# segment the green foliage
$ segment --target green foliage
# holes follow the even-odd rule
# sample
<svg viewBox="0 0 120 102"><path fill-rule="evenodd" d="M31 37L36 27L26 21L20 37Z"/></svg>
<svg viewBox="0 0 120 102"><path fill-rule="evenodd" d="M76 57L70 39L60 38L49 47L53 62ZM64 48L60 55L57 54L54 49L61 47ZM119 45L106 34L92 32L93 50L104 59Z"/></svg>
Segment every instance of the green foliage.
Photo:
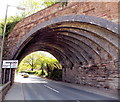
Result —
<svg viewBox="0 0 120 102"><path fill-rule="evenodd" d="M61 3L62 7L67 6L68 2L66 1L67 2L63 2Z"/></svg>
<svg viewBox="0 0 120 102"><path fill-rule="evenodd" d="M36 0L25 0L21 2L20 1L20 6L26 8L25 12L24 13L25 16L28 16L37 12L38 11L43 9L51 5L56 3L56 0L40 0L42 1Z"/></svg>
<svg viewBox="0 0 120 102"><path fill-rule="evenodd" d="M22 0L24 1L20 2L20 6L25 8L25 10L24 15L27 16L28 16L42 9L41 6L42 5L40 1L38 0Z"/></svg>
<svg viewBox="0 0 120 102"><path fill-rule="evenodd" d="M8 35L13 29L17 23L21 20L22 20L23 17L15 16L11 16L7 18L6 26L6 30L5 35ZM2 35L3 34L4 26L4 20L2 20L4 19L0 20L1 21L0 24L0 34Z"/></svg>
<svg viewBox="0 0 120 102"><path fill-rule="evenodd" d="M44 9L58 2L61 3L62 7L67 6L68 0L64 0L64 2L63 2L59 0L40 0L42 1L36 0L25 0L21 2L20 1L20 6L26 8L25 12L24 13L25 16L28 16L35 13L40 10Z"/></svg>
<svg viewBox="0 0 120 102"><path fill-rule="evenodd" d="M50 6L56 3L61 3L62 7L67 6L68 2L68 0L64 0L64 2L59 0L41 0L43 1L42 5L44 5L46 7Z"/></svg>
<svg viewBox="0 0 120 102"><path fill-rule="evenodd" d="M51 71L47 77L54 80L62 80L62 70L57 68L53 68L55 69Z"/></svg>
<svg viewBox="0 0 120 102"><path fill-rule="evenodd" d="M1 19L0 21L0 37L3 33L4 25Z"/></svg>
<svg viewBox="0 0 120 102"><path fill-rule="evenodd" d="M45 74L44 70L39 70L41 71L38 71L37 75L40 76L46 75Z"/></svg>
<svg viewBox="0 0 120 102"><path fill-rule="evenodd" d="M42 75L41 71L42 73L41 69L40 71L38 71L37 75L40 76Z"/></svg>
<svg viewBox="0 0 120 102"><path fill-rule="evenodd" d="M20 15L22 16L15 15L17 16L14 16L8 17L7 22L5 35L8 35L13 29L17 23L25 17L30 15L34 13L47 7L52 5L53 4L57 3L55 2L59 2L61 1L55 0L41 0L43 1L35 0L25 0L21 2L20 1L20 6L25 8L25 12ZM4 34L3 33L4 25L4 20L2 20L4 19L0 20L0 35ZM63 6L67 6L68 0L65 0L65 2L61 2L61 5Z"/></svg>
<svg viewBox="0 0 120 102"><path fill-rule="evenodd" d="M42 0L43 3L41 4L46 7L47 7L52 5L56 3L58 0Z"/></svg>
<svg viewBox="0 0 120 102"><path fill-rule="evenodd" d="M37 52L35 52L30 54L24 58L21 62L19 66L19 71L26 70L33 70L31 71L36 70L43 70L43 69L47 70L48 65L50 69L54 69L52 68L57 67L61 69L61 66L59 62L53 57L47 55L43 52L39 51Z"/></svg>
<svg viewBox="0 0 120 102"><path fill-rule="evenodd" d="M62 71L61 73L62 67L58 61L53 57L49 55L49 56L44 53L44 52L39 51L37 52L32 53L24 58L21 62L19 66L18 72L24 71L25 72L29 74L35 74L39 76L45 76L49 78L57 80L61 80L62 76Z"/></svg>
<svg viewBox="0 0 120 102"><path fill-rule="evenodd" d="M38 54L34 53L33 53L29 55L24 58L22 63L24 64L21 66L27 66L25 67L30 68L31 72L32 71L37 68L40 67L39 58L40 58Z"/></svg>
<svg viewBox="0 0 120 102"><path fill-rule="evenodd" d="M24 71L25 73L32 74L37 74L39 72L35 71Z"/></svg>

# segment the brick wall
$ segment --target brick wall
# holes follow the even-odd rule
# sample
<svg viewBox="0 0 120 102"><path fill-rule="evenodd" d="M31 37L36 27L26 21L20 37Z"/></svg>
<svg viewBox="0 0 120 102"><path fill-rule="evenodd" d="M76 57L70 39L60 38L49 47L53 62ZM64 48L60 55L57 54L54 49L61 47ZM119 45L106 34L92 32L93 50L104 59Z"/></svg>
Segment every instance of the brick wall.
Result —
<svg viewBox="0 0 120 102"><path fill-rule="evenodd" d="M104 63L97 65L90 66L74 67L72 70L68 68L64 69L63 70L63 80L67 82L70 82L78 84L91 86L96 87L100 88L98 87L109 89L118 89L119 87L119 73L117 65L118 63L113 61L109 61L111 62Z"/></svg>
<svg viewBox="0 0 120 102"><path fill-rule="evenodd" d="M1 48L2 41L2 37L0 35L0 46ZM0 51L1 51L1 50L0 49Z"/></svg>
<svg viewBox="0 0 120 102"><path fill-rule="evenodd" d="M13 48L14 50L16 46L22 37L39 24L46 21L54 18L59 16L72 15L85 15L94 16L106 19L116 23L118 23L118 3L116 2L77 2L79 3L73 2L75 3L71 2L73 3L68 3L68 6L66 7L62 7L59 3L52 6L46 9L40 11L24 19L16 25L13 31L9 34L8 39L7 45L8 49L6 53L7 53L7 58L11 55Z"/></svg>
<svg viewBox="0 0 120 102"><path fill-rule="evenodd" d="M22 37L39 24L49 20L55 18L59 16L72 15L83 15L94 16L109 20L115 23L119 23L118 20L118 3L116 2L81 2L77 3L73 2L75 3L69 3L67 7L63 7L59 4L56 4L48 8L38 12L24 19L16 25L14 29L10 34L8 37L8 38L5 54L4 54L8 60L11 56L14 49L16 49L16 45L18 44ZM115 61L110 61L112 62L102 63L101 63L95 66L91 66L73 67L72 69L68 68L64 68L63 71L63 80L69 82L77 83L80 84L93 86L98 87L108 88L117 89L118 87L118 80L119 76L118 75L117 62Z"/></svg>

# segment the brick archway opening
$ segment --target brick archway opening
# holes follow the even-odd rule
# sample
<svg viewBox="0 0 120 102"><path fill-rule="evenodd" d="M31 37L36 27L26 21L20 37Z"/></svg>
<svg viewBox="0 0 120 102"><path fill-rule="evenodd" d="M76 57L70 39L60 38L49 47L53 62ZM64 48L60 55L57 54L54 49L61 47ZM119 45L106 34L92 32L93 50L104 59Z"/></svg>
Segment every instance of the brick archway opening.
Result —
<svg viewBox="0 0 120 102"><path fill-rule="evenodd" d="M13 59L17 59L21 60L23 57L32 52L41 50L49 52L55 56L61 64L63 68L63 81L71 82L81 84L107 88L112 88L116 89L118 87L117 84L117 80L115 83L115 77L117 74L117 69L116 65L118 54L119 49L118 44L118 42L117 42L119 38L117 30L117 25L113 23L106 20L95 17L87 16L81 16L77 15L75 16L69 16L59 17L49 21L43 23L34 28L34 29L24 36L23 38L17 46L18 49L13 53ZM110 73L112 73L113 71L114 75ZM111 80L111 82L108 81Z"/></svg>
<svg viewBox="0 0 120 102"><path fill-rule="evenodd" d="M42 77L44 77L55 80L60 81L62 80L62 67L58 60L51 54L45 51L35 51L37 52L33 52L24 57L20 62L19 60L19 65L17 70L16 71L17 74L16 77L20 77L23 76L24 78L24 74L27 73L28 75L28 77L32 75L37 76L35 75ZM18 79L19 81L19 78Z"/></svg>

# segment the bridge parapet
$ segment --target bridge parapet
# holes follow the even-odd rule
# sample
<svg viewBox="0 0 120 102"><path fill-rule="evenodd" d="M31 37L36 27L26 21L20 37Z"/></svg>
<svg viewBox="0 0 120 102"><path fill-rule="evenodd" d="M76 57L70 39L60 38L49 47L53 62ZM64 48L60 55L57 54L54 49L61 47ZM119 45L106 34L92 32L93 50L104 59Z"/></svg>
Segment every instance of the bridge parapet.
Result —
<svg viewBox="0 0 120 102"><path fill-rule="evenodd" d="M40 11L24 19L16 25L13 31L9 34L8 39L7 45L8 49L5 55L8 55L5 57L10 58L11 58L13 53L12 53L15 48L16 50L16 46L20 41L21 38L31 30L39 24L54 18L59 16L74 15L85 15L98 17L106 19L116 23L118 23L118 2L76 2L71 2L73 3L68 3L68 6L66 7L60 7L62 6L58 3L50 7Z"/></svg>

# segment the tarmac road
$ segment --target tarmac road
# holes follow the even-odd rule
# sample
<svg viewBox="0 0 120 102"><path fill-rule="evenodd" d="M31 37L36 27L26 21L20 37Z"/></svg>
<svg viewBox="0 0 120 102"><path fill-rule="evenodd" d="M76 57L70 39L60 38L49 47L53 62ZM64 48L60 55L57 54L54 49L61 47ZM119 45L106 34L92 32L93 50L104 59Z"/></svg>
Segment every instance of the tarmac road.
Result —
<svg viewBox="0 0 120 102"><path fill-rule="evenodd" d="M114 100L114 99L107 97L99 95L82 90L68 86L59 83L54 81L45 79L39 77L33 76L28 77L30 78L24 78L20 76L19 76L20 78L14 87L17 87L13 89L14 91L14 92L10 90L10 92L8 92L8 94L5 99L5 100ZM115 101L111 101L113 102Z"/></svg>

